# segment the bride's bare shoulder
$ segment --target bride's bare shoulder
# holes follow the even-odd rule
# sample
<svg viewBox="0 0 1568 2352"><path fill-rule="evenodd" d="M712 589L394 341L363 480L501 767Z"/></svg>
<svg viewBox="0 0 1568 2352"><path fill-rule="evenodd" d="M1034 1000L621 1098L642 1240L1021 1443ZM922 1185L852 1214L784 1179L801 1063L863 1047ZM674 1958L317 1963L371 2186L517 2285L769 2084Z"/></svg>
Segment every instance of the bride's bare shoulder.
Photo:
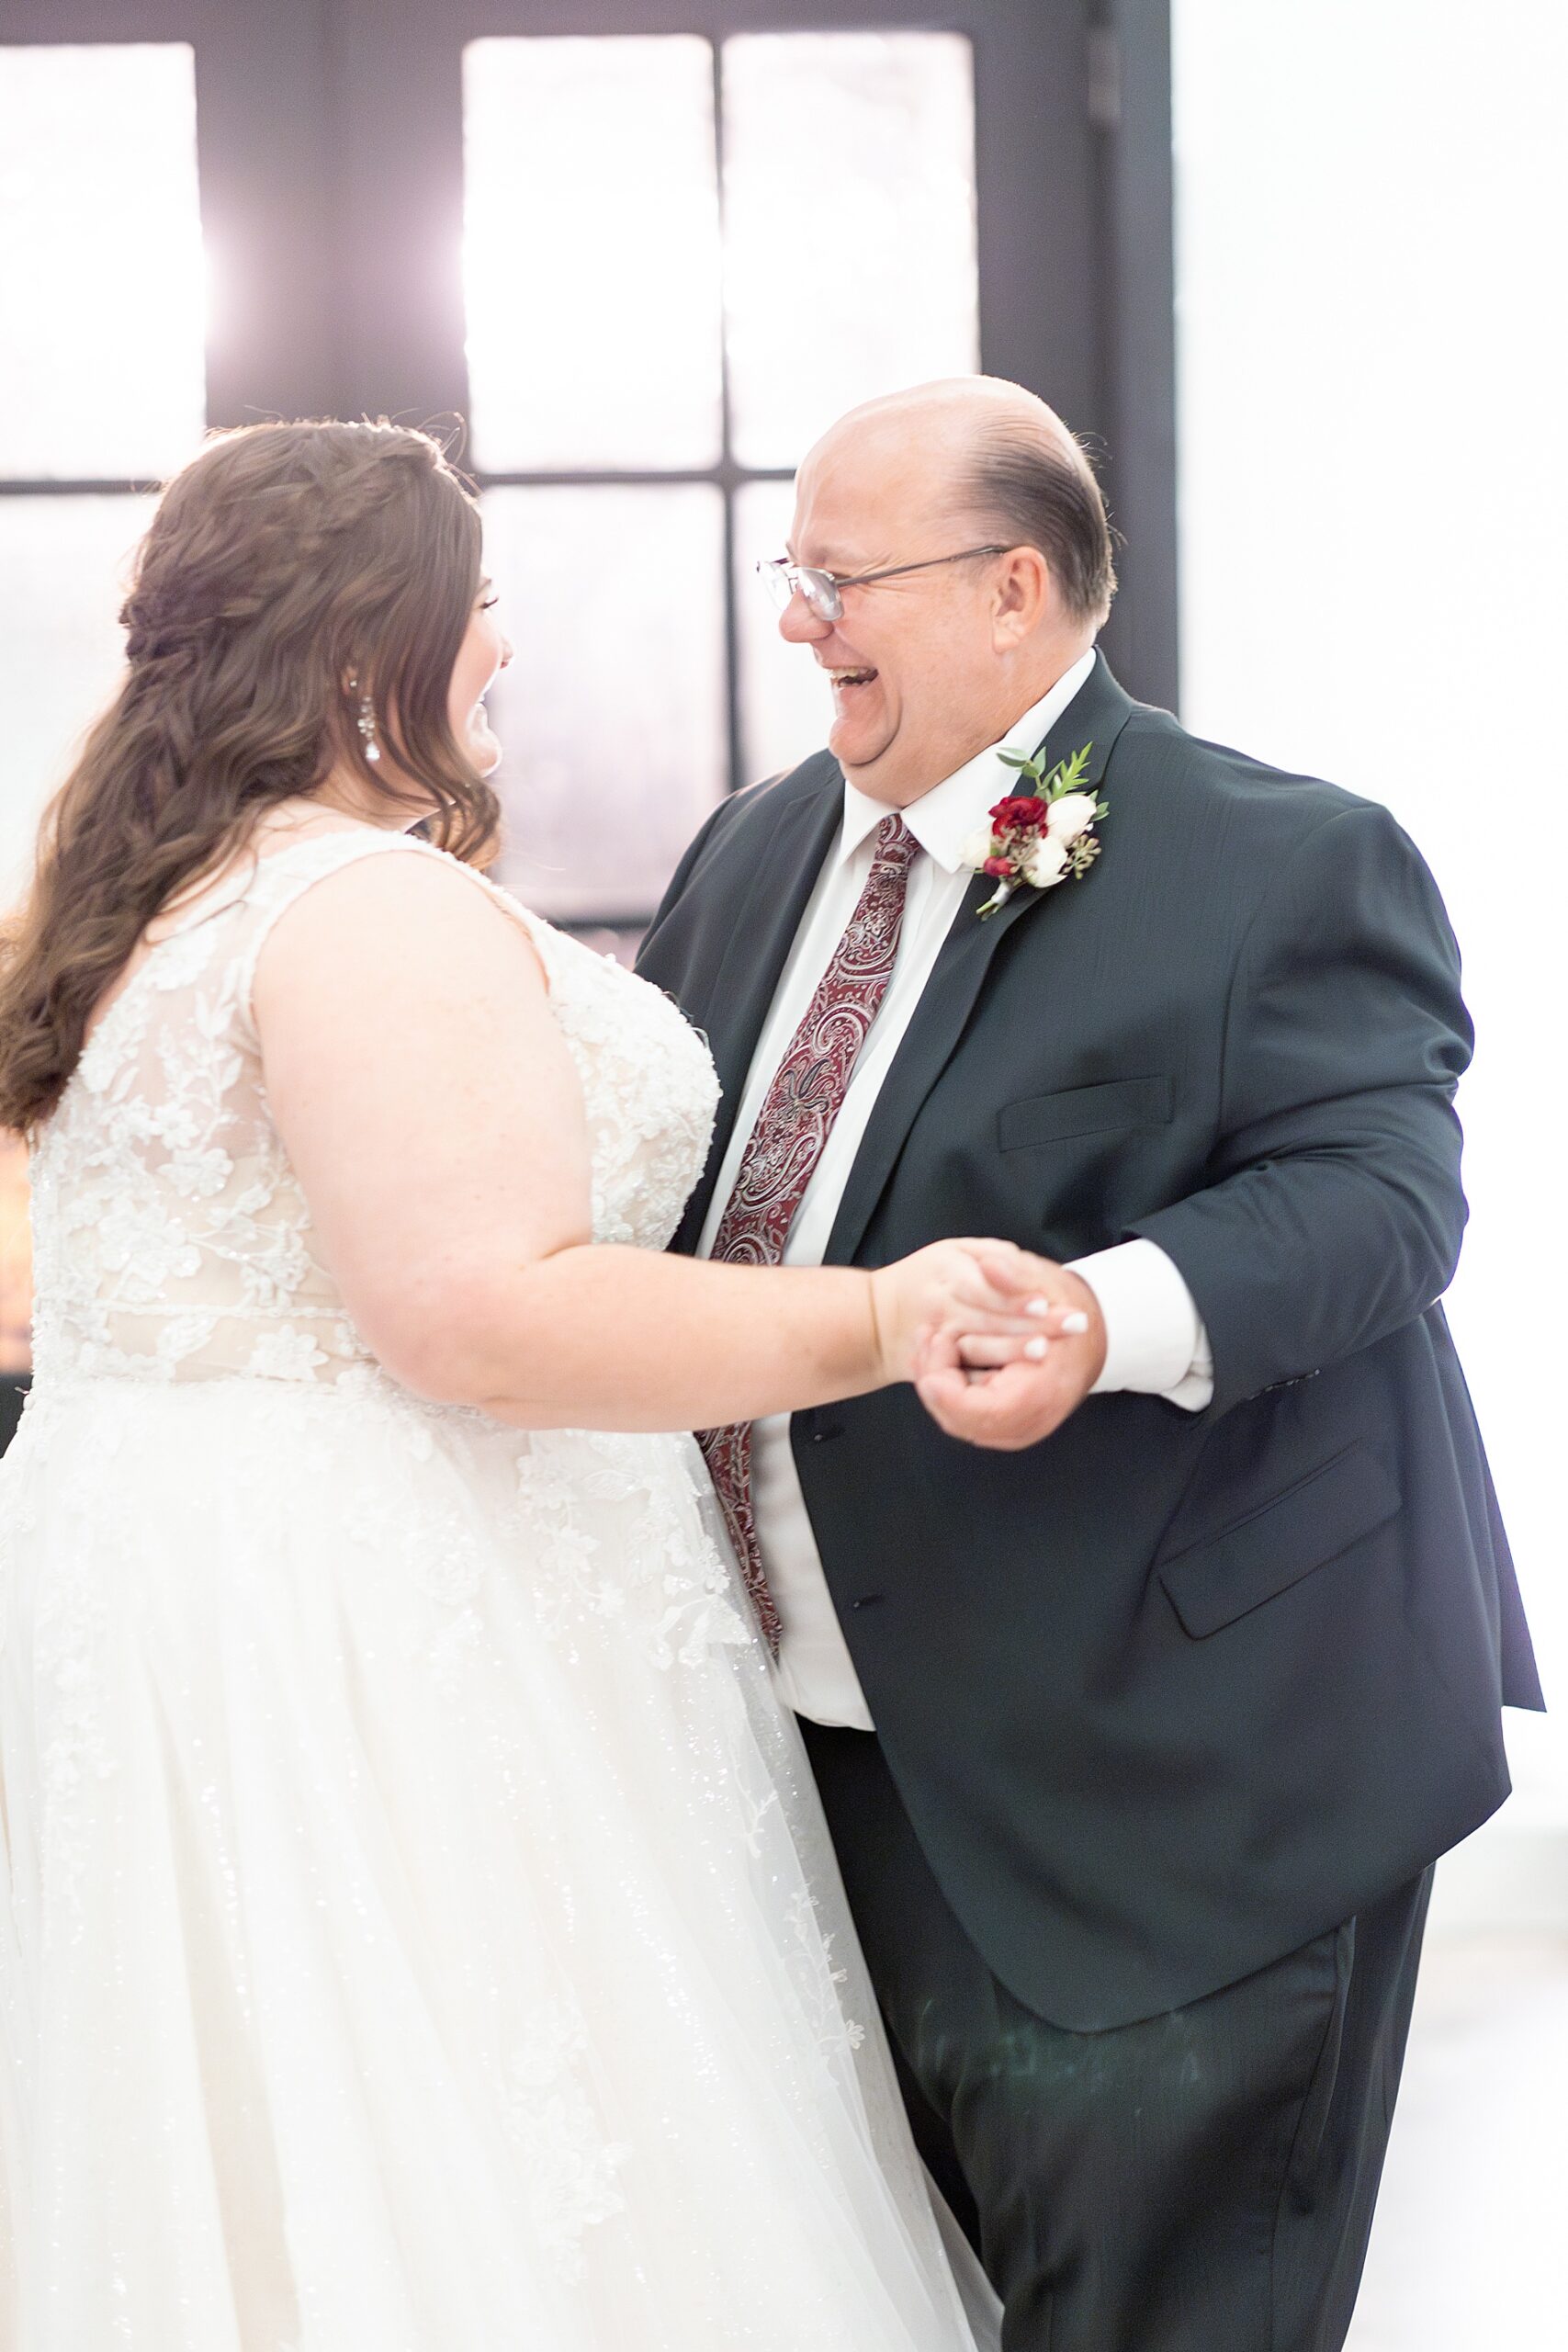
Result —
<svg viewBox="0 0 1568 2352"><path fill-rule="evenodd" d="M270 924L256 962L254 999L259 1012L266 997L319 985L365 989L367 986L438 988L444 999L457 991L482 994L491 985L515 985L521 973L544 985L544 970L525 912L487 884L481 875L445 853L408 836L377 834L373 828L356 827L337 855L288 862L301 870Z"/></svg>

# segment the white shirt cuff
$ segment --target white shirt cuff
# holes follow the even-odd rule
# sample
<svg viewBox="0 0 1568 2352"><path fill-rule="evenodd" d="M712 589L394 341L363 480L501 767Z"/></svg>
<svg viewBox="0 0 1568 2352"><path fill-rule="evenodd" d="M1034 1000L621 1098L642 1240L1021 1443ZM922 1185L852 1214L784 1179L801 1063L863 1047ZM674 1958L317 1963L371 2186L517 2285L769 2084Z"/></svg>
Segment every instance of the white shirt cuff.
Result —
<svg viewBox="0 0 1568 2352"><path fill-rule="evenodd" d="M1213 1394L1213 1358L1208 1337L1189 1288L1170 1257L1152 1240L1140 1237L1076 1261L1068 1265L1095 1293L1105 1324L1108 1347L1104 1364L1090 1394L1127 1391L1155 1394L1191 1412L1206 1408Z"/></svg>

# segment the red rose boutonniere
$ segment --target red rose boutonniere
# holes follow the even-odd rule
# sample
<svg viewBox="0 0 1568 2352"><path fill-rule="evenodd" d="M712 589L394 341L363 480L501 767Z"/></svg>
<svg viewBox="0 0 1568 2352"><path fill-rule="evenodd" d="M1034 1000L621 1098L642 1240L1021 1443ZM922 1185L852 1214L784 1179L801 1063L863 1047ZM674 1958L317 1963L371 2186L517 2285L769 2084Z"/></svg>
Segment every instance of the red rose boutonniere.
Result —
<svg viewBox="0 0 1568 2352"><path fill-rule="evenodd" d="M1041 753L1030 760L1006 752L999 755L1004 763L1020 771L1020 790L992 807L989 829L976 833L965 845L965 863L997 880L997 890L977 911L983 920L1002 907L1021 885L1044 889L1069 876L1081 879L1100 852L1091 828L1108 812L1108 805L1082 785L1092 744L1087 744L1046 773Z"/></svg>

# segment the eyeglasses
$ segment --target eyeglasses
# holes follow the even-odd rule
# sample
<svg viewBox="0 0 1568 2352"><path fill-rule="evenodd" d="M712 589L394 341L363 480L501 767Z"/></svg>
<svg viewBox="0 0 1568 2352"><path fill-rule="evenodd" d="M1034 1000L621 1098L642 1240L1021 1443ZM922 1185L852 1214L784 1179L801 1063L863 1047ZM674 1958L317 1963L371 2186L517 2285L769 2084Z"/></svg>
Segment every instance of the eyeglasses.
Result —
<svg viewBox="0 0 1568 2352"><path fill-rule="evenodd" d="M870 584L924 570L976 557L995 555L1007 551L1003 545L986 545L940 557L855 575L838 575L818 568L804 566L784 559L761 560L755 567L779 610L784 611L798 592L817 616L828 623L837 622L843 614L842 587Z"/></svg>

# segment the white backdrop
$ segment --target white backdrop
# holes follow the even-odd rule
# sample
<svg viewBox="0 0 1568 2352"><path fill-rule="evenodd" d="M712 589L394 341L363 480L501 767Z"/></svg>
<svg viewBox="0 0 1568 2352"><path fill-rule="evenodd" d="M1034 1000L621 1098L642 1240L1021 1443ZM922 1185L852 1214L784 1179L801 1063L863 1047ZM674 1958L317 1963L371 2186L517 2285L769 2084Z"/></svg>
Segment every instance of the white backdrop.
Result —
<svg viewBox="0 0 1568 2352"><path fill-rule="evenodd" d="M1561 698L1568 627L1568 435L1563 431L1563 229L1568 220L1568 6L1548 0L1176 0L1175 17L1184 721L1200 732L1387 801L1426 853L1445 894L1462 946L1479 1055L1461 1093L1472 1224L1449 1306L1494 1464L1557 1721L1509 1718L1517 1795L1505 1821L1568 1829L1568 1599L1563 1576L1567 1300L1563 1023L1568 773Z"/></svg>

